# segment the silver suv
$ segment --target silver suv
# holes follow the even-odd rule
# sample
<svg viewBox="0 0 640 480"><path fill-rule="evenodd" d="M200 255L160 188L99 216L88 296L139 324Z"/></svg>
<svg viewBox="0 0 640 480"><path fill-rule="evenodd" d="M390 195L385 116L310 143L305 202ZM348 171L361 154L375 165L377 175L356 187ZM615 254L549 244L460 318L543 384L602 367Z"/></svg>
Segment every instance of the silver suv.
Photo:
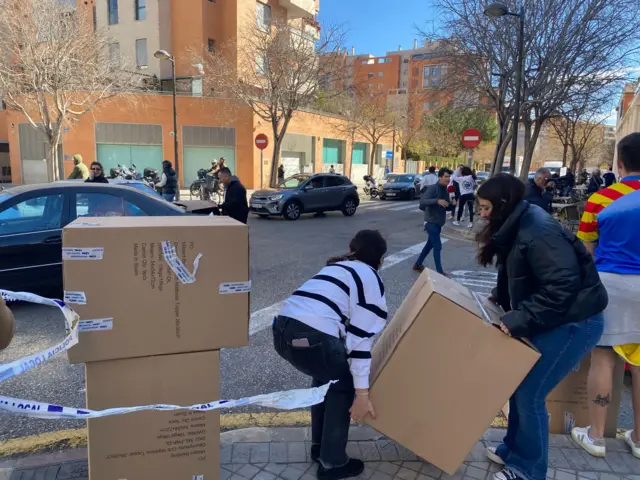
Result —
<svg viewBox="0 0 640 480"><path fill-rule="evenodd" d="M296 220L304 213L323 213L329 211L340 211L346 216L354 215L359 204L359 198L356 187L347 177L336 174L299 174L286 179L278 184L275 189L265 189L254 192L250 199L250 212L264 218L271 216L282 216L288 220Z"/></svg>

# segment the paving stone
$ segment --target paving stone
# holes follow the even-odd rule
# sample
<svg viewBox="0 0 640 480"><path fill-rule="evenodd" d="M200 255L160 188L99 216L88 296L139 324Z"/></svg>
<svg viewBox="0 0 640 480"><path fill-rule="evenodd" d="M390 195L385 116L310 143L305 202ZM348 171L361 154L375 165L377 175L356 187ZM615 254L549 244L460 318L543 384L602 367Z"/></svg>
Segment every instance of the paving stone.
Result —
<svg viewBox="0 0 640 480"><path fill-rule="evenodd" d="M630 454L623 454L622 457L623 460L632 471L633 474L640 474L640 460L637 459Z"/></svg>
<svg viewBox="0 0 640 480"><path fill-rule="evenodd" d="M441 477L443 473L440 469L433 465L429 463L425 463L421 472L423 474L437 479Z"/></svg>
<svg viewBox="0 0 640 480"><path fill-rule="evenodd" d="M287 444L282 442L276 443L274 442L270 444L270 463L286 463L288 458L287 451Z"/></svg>
<svg viewBox="0 0 640 480"><path fill-rule="evenodd" d="M467 466L466 465L462 465L453 475L448 475L450 474L443 473L441 477L444 480L460 480L464 477Z"/></svg>
<svg viewBox="0 0 640 480"><path fill-rule="evenodd" d="M314 475L308 473L302 476L300 480L317 480L317 477Z"/></svg>
<svg viewBox="0 0 640 480"><path fill-rule="evenodd" d="M395 443L389 440L379 440L375 442L379 452L382 460L391 462L401 460L397 449L396 448Z"/></svg>
<svg viewBox="0 0 640 480"><path fill-rule="evenodd" d="M490 462L486 461L487 462L467 462L467 465L472 466L488 471L490 466Z"/></svg>
<svg viewBox="0 0 640 480"><path fill-rule="evenodd" d="M418 480L437 480L437 478L432 477L420 474L417 479Z"/></svg>
<svg viewBox="0 0 640 480"><path fill-rule="evenodd" d="M379 471L374 472L374 473L370 479L371 480L391 480L394 478L393 477L389 475Z"/></svg>
<svg viewBox="0 0 640 480"><path fill-rule="evenodd" d="M484 480L487 475L487 471L474 466L468 466L465 472L465 477L470 477L476 480Z"/></svg>
<svg viewBox="0 0 640 480"><path fill-rule="evenodd" d="M232 462L237 464L240 463L249 463L250 459L250 444L241 443L233 445L232 458Z"/></svg>
<svg viewBox="0 0 640 480"><path fill-rule="evenodd" d="M598 480L599 476L600 475L596 472L590 472L580 471L582 472L578 472L578 475L579 479Z"/></svg>
<svg viewBox="0 0 640 480"><path fill-rule="evenodd" d="M569 438L568 436L564 435L550 435L549 442L549 447L568 448L576 448L576 447Z"/></svg>
<svg viewBox="0 0 640 480"><path fill-rule="evenodd" d="M466 456L466 462L478 462L487 460L486 449L483 443L479 442L474 445L474 446L471 452Z"/></svg>
<svg viewBox="0 0 640 480"><path fill-rule="evenodd" d="M220 480L228 480L233 474L234 473L230 471L225 468L221 467L220 470Z"/></svg>
<svg viewBox="0 0 640 480"><path fill-rule="evenodd" d="M258 473L254 478L254 480L275 480L277 477L273 474L269 472L263 470Z"/></svg>
<svg viewBox="0 0 640 480"><path fill-rule="evenodd" d="M362 458L362 454L359 447L358 443L354 441L350 441L347 445L346 451L347 455L351 458L358 458L356 459Z"/></svg>
<svg viewBox="0 0 640 480"><path fill-rule="evenodd" d="M585 455L589 455L584 451L575 449L562 449L562 452L571 465L571 468L576 470L583 471L590 471L591 467L589 462L585 456Z"/></svg>
<svg viewBox="0 0 640 480"><path fill-rule="evenodd" d="M402 467L396 474L395 477L396 478L404 480L415 480L419 473L415 471L407 468Z"/></svg>
<svg viewBox="0 0 640 480"><path fill-rule="evenodd" d="M293 466L288 466L278 475L285 480L299 480L304 474L305 473L301 471L292 467Z"/></svg>
<svg viewBox="0 0 640 480"><path fill-rule="evenodd" d="M226 445L241 443L262 443L271 441L271 433L272 429L261 427L253 427L255 428L250 428L234 430L222 433L220 437L221 444Z"/></svg>
<svg viewBox="0 0 640 480"><path fill-rule="evenodd" d="M78 480L82 478L88 477L88 461L79 461L77 462L73 462L62 464L58 473L57 480Z"/></svg>
<svg viewBox="0 0 640 480"><path fill-rule="evenodd" d="M547 477L545 477L549 480L553 480L555 479L555 475L556 473L555 469L553 469L549 468L547 471Z"/></svg>
<svg viewBox="0 0 640 480"><path fill-rule="evenodd" d="M231 465L226 465L225 468L226 468L232 472L235 473L246 464L229 464Z"/></svg>
<svg viewBox="0 0 640 480"><path fill-rule="evenodd" d="M228 464L232 462L232 454L233 446L229 445L230 446L222 446L220 450L220 460L221 464Z"/></svg>
<svg viewBox="0 0 640 480"><path fill-rule="evenodd" d="M229 479L232 480L246 480L245 478L239 475L235 474Z"/></svg>
<svg viewBox="0 0 640 480"><path fill-rule="evenodd" d="M288 463L303 463L307 461L307 456L305 444L304 442L287 442L288 458Z"/></svg>
<svg viewBox="0 0 640 480"><path fill-rule="evenodd" d="M571 469L572 466L564 455L563 450L556 448L549 448L548 461L548 466L554 468L560 468Z"/></svg>
<svg viewBox="0 0 640 480"><path fill-rule="evenodd" d="M271 431L271 441L276 442L302 442L311 440L310 436L310 432L308 428L272 428Z"/></svg>
<svg viewBox="0 0 640 480"><path fill-rule="evenodd" d="M370 441L366 441L364 442L358 442L359 447L362 454L361 460L365 461L378 461L382 459L376 445L376 442Z"/></svg>
<svg viewBox="0 0 640 480"><path fill-rule="evenodd" d="M277 476L286 468L286 465L282 464L273 463L269 463L264 469L264 470Z"/></svg>
<svg viewBox="0 0 640 480"><path fill-rule="evenodd" d="M416 461L406 461L402 463L402 467L406 468L419 472L421 471L424 465L422 462Z"/></svg>
<svg viewBox="0 0 640 480"><path fill-rule="evenodd" d="M601 479L602 480L622 480L622 476L620 475L613 474L609 473L602 473L600 477Z"/></svg>
<svg viewBox="0 0 640 480"><path fill-rule="evenodd" d="M246 464L235 473L247 479L250 479L254 477L259 471L260 473L260 469L252 465L248 464Z"/></svg>
<svg viewBox="0 0 640 480"><path fill-rule="evenodd" d="M383 438L384 436L376 431L372 428L368 426L351 426L349 434L349 438L354 441L373 441L378 440Z"/></svg>
<svg viewBox="0 0 640 480"><path fill-rule="evenodd" d="M506 430L498 429L488 429L483 436L483 439L487 441L493 442L497 442L501 443L503 440L505 436L506 432Z"/></svg>
<svg viewBox="0 0 640 480"><path fill-rule="evenodd" d="M366 465L364 470L362 474L357 477L358 478L362 480L370 480L370 479L376 471L376 469L375 468L371 468L365 464Z"/></svg>
<svg viewBox="0 0 640 480"><path fill-rule="evenodd" d="M566 471L560 470L556 470L556 477L555 475L556 480L576 480L576 473L570 473Z"/></svg>
<svg viewBox="0 0 640 480"><path fill-rule="evenodd" d="M640 475L625 475L624 478L628 480L640 480Z"/></svg>
<svg viewBox="0 0 640 480"><path fill-rule="evenodd" d="M381 462L377 470L388 475L393 476L400 470L399 466L389 462Z"/></svg>
<svg viewBox="0 0 640 480"><path fill-rule="evenodd" d="M489 473L496 473L502 470L503 468L503 466L492 462L490 462L489 469Z"/></svg>
<svg viewBox="0 0 640 480"><path fill-rule="evenodd" d="M582 450L577 450L578 454L586 461L590 468L583 469L583 471L608 472L613 471L604 458L597 458L592 456L586 452Z"/></svg>
<svg viewBox="0 0 640 480"><path fill-rule="evenodd" d="M250 461L252 464L269 462L269 443L254 443L250 444Z"/></svg>
<svg viewBox="0 0 640 480"><path fill-rule="evenodd" d="M629 453L629 448L624 439L622 438L617 438L613 439L606 439L607 458L610 452Z"/></svg>
<svg viewBox="0 0 640 480"><path fill-rule="evenodd" d="M396 444L396 448L398 452L399 456L400 459L404 461L414 461L418 460L418 457L412 452L408 449L400 445Z"/></svg>

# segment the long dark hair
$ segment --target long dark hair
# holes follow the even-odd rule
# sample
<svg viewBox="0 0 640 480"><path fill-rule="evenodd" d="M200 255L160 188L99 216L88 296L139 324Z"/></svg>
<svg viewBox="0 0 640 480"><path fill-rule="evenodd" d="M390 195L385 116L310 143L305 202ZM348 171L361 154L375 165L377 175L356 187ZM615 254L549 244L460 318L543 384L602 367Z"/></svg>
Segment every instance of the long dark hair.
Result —
<svg viewBox="0 0 640 480"><path fill-rule="evenodd" d="M466 166L463 166L461 170L461 176L468 176L473 175L473 172L470 167Z"/></svg>
<svg viewBox="0 0 640 480"><path fill-rule="evenodd" d="M496 247L493 243L492 237L498 232L504 223L519 203L523 200L525 192L525 186L519 179L510 174L502 173L490 178L479 187L476 194L478 198L489 201L492 205L492 212L488 220L488 224L476 235L476 240L479 244L478 261L481 265L485 266L492 264L497 251Z"/></svg>
<svg viewBox="0 0 640 480"><path fill-rule="evenodd" d="M387 251L387 242L378 230L360 230L351 241L349 245L350 254L342 256L329 258L327 265L343 261L356 260L360 261L370 266L376 270L380 268L383 258Z"/></svg>
<svg viewBox="0 0 640 480"><path fill-rule="evenodd" d="M97 166L99 167L101 171L101 175L104 175L104 169L103 165L99 162L97 161L93 161L90 165L90 169L95 166Z"/></svg>

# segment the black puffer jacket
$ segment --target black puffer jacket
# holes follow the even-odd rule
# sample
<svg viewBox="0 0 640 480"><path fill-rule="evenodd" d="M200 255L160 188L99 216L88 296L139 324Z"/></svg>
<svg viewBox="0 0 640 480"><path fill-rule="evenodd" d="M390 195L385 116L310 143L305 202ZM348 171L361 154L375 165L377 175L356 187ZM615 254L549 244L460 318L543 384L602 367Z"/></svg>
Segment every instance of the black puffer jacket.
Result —
<svg viewBox="0 0 640 480"><path fill-rule="evenodd" d="M592 258L579 240L539 207L522 200L492 239L498 251L498 284L492 295L507 312L502 320L514 337L530 337L566 324L586 320L604 310L608 303L608 295L600 280Z"/></svg>

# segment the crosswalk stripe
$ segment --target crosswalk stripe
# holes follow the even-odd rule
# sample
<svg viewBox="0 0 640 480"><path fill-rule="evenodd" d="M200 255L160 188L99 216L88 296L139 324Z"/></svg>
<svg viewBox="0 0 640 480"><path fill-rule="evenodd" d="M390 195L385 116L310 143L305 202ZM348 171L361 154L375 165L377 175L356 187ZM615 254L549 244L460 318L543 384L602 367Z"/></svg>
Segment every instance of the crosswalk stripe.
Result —
<svg viewBox="0 0 640 480"><path fill-rule="evenodd" d="M417 203L412 202L411 204L407 205L400 206L398 207L390 208L390 211L398 211L410 209L415 208L416 204Z"/></svg>

